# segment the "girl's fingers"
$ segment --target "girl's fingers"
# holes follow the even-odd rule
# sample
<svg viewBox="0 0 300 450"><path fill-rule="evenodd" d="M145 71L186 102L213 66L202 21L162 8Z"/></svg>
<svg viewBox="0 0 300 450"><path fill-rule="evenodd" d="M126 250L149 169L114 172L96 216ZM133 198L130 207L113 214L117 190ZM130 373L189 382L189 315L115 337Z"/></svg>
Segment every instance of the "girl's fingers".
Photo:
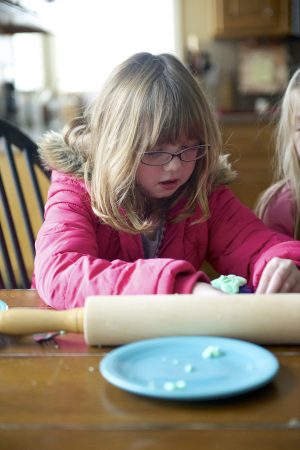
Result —
<svg viewBox="0 0 300 450"><path fill-rule="evenodd" d="M279 281L277 277L278 271L281 269L279 269L274 273L274 277L271 280L269 287L267 289L266 293L274 293L278 292L282 293L297 292L296 288L297 284L297 280L296 275L293 271L285 273L287 274L286 278Z"/></svg>
<svg viewBox="0 0 300 450"><path fill-rule="evenodd" d="M272 278L273 277L279 263L279 259L277 258L273 258L273 259L269 261L265 267L261 276L260 280L256 293L267 293L267 291L270 285Z"/></svg>
<svg viewBox="0 0 300 450"><path fill-rule="evenodd" d="M292 262L289 260L278 259L280 260L276 262L276 266L275 270L272 274L269 285L266 290L266 293L286 292L290 292L292 282L291 277L291 272L294 266ZM285 290L286 287L289 290Z"/></svg>
<svg viewBox="0 0 300 450"><path fill-rule="evenodd" d="M291 260L277 258L273 258L266 266L261 277L258 287L256 293L296 292L300 292L300 272Z"/></svg>

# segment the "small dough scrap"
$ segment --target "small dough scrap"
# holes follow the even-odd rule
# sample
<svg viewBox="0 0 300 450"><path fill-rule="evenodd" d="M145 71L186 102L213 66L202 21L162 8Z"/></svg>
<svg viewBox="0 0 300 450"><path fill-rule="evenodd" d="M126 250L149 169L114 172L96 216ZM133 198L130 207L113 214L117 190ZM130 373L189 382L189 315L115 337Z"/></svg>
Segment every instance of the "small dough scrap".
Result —
<svg viewBox="0 0 300 450"><path fill-rule="evenodd" d="M207 347L206 347L202 353L202 357L206 359L212 358L216 358L221 356L224 354L220 349L220 348L216 346L211 345Z"/></svg>
<svg viewBox="0 0 300 450"><path fill-rule="evenodd" d="M194 370L194 366L193 368L192 364L186 364L184 367L184 372L189 373L193 371Z"/></svg>
<svg viewBox="0 0 300 450"><path fill-rule="evenodd" d="M171 391L175 390L175 383L168 381L170 382L165 382L163 387L165 387L163 388L167 391Z"/></svg>
<svg viewBox="0 0 300 450"><path fill-rule="evenodd" d="M183 380L178 380L174 382L169 381L165 382L163 386L164 390L168 391L181 390L186 388L186 382Z"/></svg>

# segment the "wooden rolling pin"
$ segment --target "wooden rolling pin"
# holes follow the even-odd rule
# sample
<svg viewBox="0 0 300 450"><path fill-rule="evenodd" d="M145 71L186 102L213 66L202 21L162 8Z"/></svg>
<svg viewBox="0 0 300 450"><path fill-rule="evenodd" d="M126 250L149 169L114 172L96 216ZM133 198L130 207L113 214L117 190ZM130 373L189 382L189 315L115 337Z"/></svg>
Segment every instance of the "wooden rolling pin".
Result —
<svg viewBox="0 0 300 450"><path fill-rule="evenodd" d="M300 344L300 294L275 294L267 295L245 294L243 295L229 295L204 297L189 295L115 296L98 296L88 297L84 308L79 308L61 311L27 308L14 308L0 313L0 333L13 334L28 334L59 330L63 330L67 332L84 333L85 341L90 345L118 345L141 339L163 336L176 335L213 335L237 338L264 344Z"/></svg>

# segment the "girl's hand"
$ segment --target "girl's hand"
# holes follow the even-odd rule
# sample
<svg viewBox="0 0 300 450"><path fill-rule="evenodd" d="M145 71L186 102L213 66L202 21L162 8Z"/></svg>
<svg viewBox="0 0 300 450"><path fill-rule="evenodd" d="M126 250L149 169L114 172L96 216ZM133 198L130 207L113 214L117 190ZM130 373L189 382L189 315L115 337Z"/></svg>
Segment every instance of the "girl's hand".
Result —
<svg viewBox="0 0 300 450"><path fill-rule="evenodd" d="M267 263L261 277L256 293L260 294L263 293L295 293L300 292L300 271L297 267L292 261L287 259L283 259L275 257Z"/></svg>
<svg viewBox="0 0 300 450"><path fill-rule="evenodd" d="M197 295L224 295L224 293L218 289L216 289L208 283L202 282L197 282L194 287L193 290L192 294Z"/></svg>

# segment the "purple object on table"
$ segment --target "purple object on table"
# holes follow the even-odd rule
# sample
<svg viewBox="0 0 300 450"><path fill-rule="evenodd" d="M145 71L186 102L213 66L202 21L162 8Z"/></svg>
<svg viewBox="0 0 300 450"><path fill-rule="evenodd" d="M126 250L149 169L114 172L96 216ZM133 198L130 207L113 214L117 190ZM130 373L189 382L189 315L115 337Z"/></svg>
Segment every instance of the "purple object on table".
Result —
<svg viewBox="0 0 300 450"><path fill-rule="evenodd" d="M249 286L245 285L239 288L239 293L245 294L249 294L253 293L252 289Z"/></svg>

